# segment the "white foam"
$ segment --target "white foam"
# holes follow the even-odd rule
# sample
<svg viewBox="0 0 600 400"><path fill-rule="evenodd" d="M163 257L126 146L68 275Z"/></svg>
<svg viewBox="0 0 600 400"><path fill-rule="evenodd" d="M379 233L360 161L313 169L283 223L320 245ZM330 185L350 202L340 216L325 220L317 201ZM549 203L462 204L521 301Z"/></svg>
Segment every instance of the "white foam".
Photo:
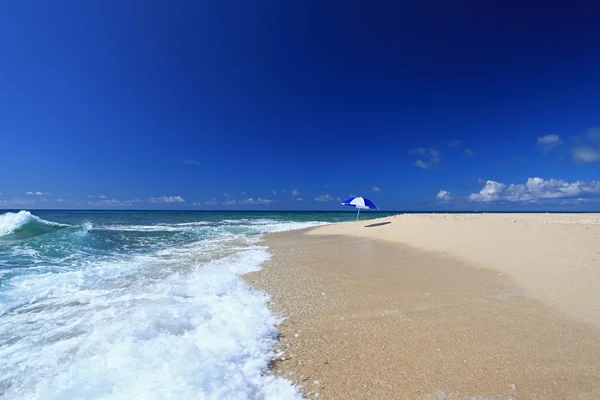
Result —
<svg viewBox="0 0 600 400"><path fill-rule="evenodd" d="M45 220L38 217L25 210L22 210L17 213L8 212L4 214L0 215L0 236L8 235L21 228L26 224L31 222L35 222L47 225L62 226L69 226L67 225Z"/></svg>
<svg viewBox="0 0 600 400"><path fill-rule="evenodd" d="M106 260L79 270L57 274L23 275L9 280L7 294L13 296L11 310L0 308L3 322L0 327L0 393L4 392L4 398L51 399L79 398L92 399L255 399L300 399L299 391L288 381L268 373L267 365L275 356L272 348L276 341L276 318L267 307L268 295L251 290L238 275L259 269L261 263L270 257L265 247L253 246L225 258L197 265L186 271L171 273L156 279L148 271L165 268L165 260L158 261L151 256L138 256L118 262Z"/></svg>
<svg viewBox="0 0 600 400"><path fill-rule="evenodd" d="M298 389L288 380L274 377L268 370L268 363L276 357L273 348L277 340L277 319L268 308L269 295L250 289L238 275L260 269L260 265L270 257L266 247L253 245L262 233L299 229L324 224L319 222L288 223L265 219L239 225L229 224L188 223L156 226L124 226L136 230L201 229L203 240L171 247L149 244L150 253L126 254L122 253L76 254L58 260L59 266L48 266L49 259L26 247L14 247L13 255L38 259L31 271L4 280L0 301L0 399L132 399L300 399ZM81 234L105 228L83 223ZM20 218L45 222L23 210ZM108 229L124 230L114 225Z"/></svg>

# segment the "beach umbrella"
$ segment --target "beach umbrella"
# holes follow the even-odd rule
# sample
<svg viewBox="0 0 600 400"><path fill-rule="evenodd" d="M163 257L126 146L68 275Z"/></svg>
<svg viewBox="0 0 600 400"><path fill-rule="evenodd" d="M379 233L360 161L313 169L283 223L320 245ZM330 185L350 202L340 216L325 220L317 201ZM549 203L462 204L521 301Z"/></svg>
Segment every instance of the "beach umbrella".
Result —
<svg viewBox="0 0 600 400"><path fill-rule="evenodd" d="M343 201L341 204L347 206L353 207L357 209L357 217L356 221L358 221L359 215L361 209L377 209L376 205L370 200L366 198L360 197L352 197Z"/></svg>

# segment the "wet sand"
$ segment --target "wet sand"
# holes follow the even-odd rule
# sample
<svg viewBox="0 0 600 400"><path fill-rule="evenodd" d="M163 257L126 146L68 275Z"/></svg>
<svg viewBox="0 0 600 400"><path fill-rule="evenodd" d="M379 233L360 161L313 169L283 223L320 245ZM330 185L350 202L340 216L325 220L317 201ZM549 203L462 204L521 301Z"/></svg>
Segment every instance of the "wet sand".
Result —
<svg viewBox="0 0 600 400"><path fill-rule="evenodd" d="M322 227L306 231L287 232L269 235L266 242L273 256L262 271L246 276L250 283L272 295L272 308L286 319L280 326L282 356L273 366L275 372L298 383L308 398L343 399L512 399L600 399L600 331L595 322L598 294L590 289L599 285L597 271L600 267L596 257L600 240L600 224L593 221L598 216L532 216L528 215L438 216L404 216L383 220ZM532 270L545 275L544 285L527 280ZM497 268L511 261L522 260L521 274L515 266ZM376 222L392 223L365 228ZM574 271L588 275L573 277ZM577 293L569 299L568 292Z"/></svg>

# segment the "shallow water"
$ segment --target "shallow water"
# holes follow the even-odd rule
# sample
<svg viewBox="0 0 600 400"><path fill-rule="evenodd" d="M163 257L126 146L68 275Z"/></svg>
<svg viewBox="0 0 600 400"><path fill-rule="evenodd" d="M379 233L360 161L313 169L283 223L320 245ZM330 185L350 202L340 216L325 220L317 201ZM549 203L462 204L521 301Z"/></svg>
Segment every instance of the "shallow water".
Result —
<svg viewBox="0 0 600 400"><path fill-rule="evenodd" d="M142 398L146 399L193 398L209 399L298 398L298 390L289 381L271 376L266 366L274 356L272 348L277 336L277 319L267 307L268 295L250 289L238 275L259 269L270 256L268 249L260 244L260 235L269 232L289 230L354 219L352 213L270 213L160 212L22 211L0 213L0 394L1 398L56 399L74 398L97 399Z"/></svg>

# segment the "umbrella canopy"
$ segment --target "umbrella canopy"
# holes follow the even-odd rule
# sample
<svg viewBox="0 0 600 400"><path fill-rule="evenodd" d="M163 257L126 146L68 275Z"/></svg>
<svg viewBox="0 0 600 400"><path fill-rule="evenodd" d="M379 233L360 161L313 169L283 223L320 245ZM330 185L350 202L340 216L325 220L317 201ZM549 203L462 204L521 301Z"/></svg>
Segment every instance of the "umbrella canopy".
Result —
<svg viewBox="0 0 600 400"><path fill-rule="evenodd" d="M377 209L376 205L370 200L366 198L360 197L352 197L345 200L340 204L353 207L360 209Z"/></svg>
<svg viewBox="0 0 600 400"><path fill-rule="evenodd" d="M357 208L358 212L357 213L357 222L361 209L377 209L376 205L370 200L366 198L360 197L352 197L345 200L341 203L343 205Z"/></svg>

